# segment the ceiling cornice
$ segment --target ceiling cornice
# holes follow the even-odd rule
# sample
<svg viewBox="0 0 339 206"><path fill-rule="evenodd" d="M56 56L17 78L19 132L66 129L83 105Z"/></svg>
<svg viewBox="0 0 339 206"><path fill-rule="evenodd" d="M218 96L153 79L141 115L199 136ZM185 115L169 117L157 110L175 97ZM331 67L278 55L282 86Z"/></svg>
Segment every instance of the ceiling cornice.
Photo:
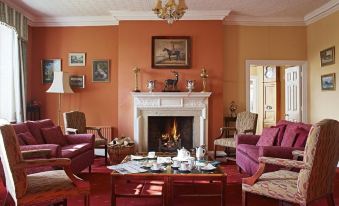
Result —
<svg viewBox="0 0 339 206"><path fill-rule="evenodd" d="M335 12L339 10L339 0L332 0L327 3L311 12L304 17L305 24L308 25L313 23Z"/></svg>
<svg viewBox="0 0 339 206"><path fill-rule="evenodd" d="M231 25L252 26L305 26L305 22L304 22L303 18L278 18L258 17L239 16L237 15L231 15L227 17L226 17L224 21L225 26L226 25Z"/></svg>
<svg viewBox="0 0 339 206"><path fill-rule="evenodd" d="M34 27L57 27L78 26L101 26L118 25L118 21L116 20L111 16L76 16L72 17L58 17L52 18L54 17L42 18L38 18L34 20L36 21L31 21L30 25Z"/></svg>

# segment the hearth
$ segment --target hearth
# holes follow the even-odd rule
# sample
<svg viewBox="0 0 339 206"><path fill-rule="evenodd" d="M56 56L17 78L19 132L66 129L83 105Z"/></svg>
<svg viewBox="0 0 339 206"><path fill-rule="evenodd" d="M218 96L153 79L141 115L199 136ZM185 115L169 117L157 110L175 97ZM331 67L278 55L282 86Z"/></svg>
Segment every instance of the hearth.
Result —
<svg viewBox="0 0 339 206"><path fill-rule="evenodd" d="M177 150L177 149L182 147L189 148L193 148L193 128L194 116L148 116L148 150L151 151L172 152Z"/></svg>

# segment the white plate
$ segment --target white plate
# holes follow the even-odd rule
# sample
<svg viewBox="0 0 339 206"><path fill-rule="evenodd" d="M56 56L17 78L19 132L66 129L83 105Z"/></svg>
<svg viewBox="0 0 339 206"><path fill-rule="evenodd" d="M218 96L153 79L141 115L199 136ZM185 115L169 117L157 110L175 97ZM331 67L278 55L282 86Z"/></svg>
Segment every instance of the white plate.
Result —
<svg viewBox="0 0 339 206"><path fill-rule="evenodd" d="M216 167L212 166L214 165L209 164L203 167L201 167L201 170L206 171L212 171L216 169Z"/></svg>
<svg viewBox="0 0 339 206"><path fill-rule="evenodd" d="M145 158L143 156L131 155L131 160L141 160Z"/></svg>
<svg viewBox="0 0 339 206"><path fill-rule="evenodd" d="M187 161L191 159L192 157L181 158L177 157L173 157L172 159L176 161Z"/></svg>

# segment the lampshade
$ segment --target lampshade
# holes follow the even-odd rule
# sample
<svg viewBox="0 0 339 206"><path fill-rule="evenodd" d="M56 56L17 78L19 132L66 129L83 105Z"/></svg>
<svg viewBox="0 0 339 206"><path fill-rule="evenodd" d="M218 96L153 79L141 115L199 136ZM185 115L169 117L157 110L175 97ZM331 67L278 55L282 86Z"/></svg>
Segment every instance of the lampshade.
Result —
<svg viewBox="0 0 339 206"><path fill-rule="evenodd" d="M53 82L51 86L46 92L49 93L74 93L72 89L70 88L69 81L69 74L64 72L62 72L56 71L58 72L54 72L54 77Z"/></svg>

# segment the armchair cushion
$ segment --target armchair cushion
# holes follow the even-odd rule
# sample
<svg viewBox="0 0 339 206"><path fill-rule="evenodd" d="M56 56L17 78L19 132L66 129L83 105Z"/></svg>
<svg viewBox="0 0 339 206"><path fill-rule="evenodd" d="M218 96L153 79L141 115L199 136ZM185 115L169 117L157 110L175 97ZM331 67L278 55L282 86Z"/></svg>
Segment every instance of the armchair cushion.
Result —
<svg viewBox="0 0 339 206"><path fill-rule="evenodd" d="M74 144L89 143L93 145L93 149L94 147L94 135L92 134L76 134L72 135L65 135L65 137L67 140L68 144Z"/></svg>
<svg viewBox="0 0 339 206"><path fill-rule="evenodd" d="M240 134L238 135L237 136L237 145L243 144L256 145L259 139L260 139L260 135L248 135Z"/></svg>
<svg viewBox="0 0 339 206"><path fill-rule="evenodd" d="M264 128L261 136L259 140L256 145L257 146L273 146L274 143L280 129L278 128Z"/></svg>
<svg viewBox="0 0 339 206"><path fill-rule="evenodd" d="M292 152L297 149L302 150L304 149L302 148L287 147L273 146L266 146L264 147L260 147L259 150L259 156L262 157L274 157L278 158L291 159L293 158L293 154Z"/></svg>
<svg viewBox="0 0 339 206"><path fill-rule="evenodd" d="M305 147L306 142L308 135L309 131L303 128L299 128L296 130L297 136L295 142L293 146L296 147Z"/></svg>
<svg viewBox="0 0 339 206"><path fill-rule="evenodd" d="M230 147L234 148L236 147L235 138L231 137L233 138L223 138L217 139L214 141L214 145L217 145Z"/></svg>
<svg viewBox="0 0 339 206"><path fill-rule="evenodd" d="M34 121L27 121L27 126L29 129L31 133L35 138L37 140L38 144L44 144L45 142L41 132L41 128L46 128L55 126L53 122L49 119L44 119L46 120Z"/></svg>
<svg viewBox="0 0 339 206"><path fill-rule="evenodd" d="M32 135L31 133L27 131L27 132L17 134L18 138L20 145L23 145L20 142L21 141L22 141L27 145L34 145L38 144L36 140Z"/></svg>
<svg viewBox="0 0 339 206"><path fill-rule="evenodd" d="M46 143L51 144L57 144L63 146L67 145L68 144L67 141L62 132L60 126L56 126L52 127L46 128L41 128L41 131L46 142Z"/></svg>

